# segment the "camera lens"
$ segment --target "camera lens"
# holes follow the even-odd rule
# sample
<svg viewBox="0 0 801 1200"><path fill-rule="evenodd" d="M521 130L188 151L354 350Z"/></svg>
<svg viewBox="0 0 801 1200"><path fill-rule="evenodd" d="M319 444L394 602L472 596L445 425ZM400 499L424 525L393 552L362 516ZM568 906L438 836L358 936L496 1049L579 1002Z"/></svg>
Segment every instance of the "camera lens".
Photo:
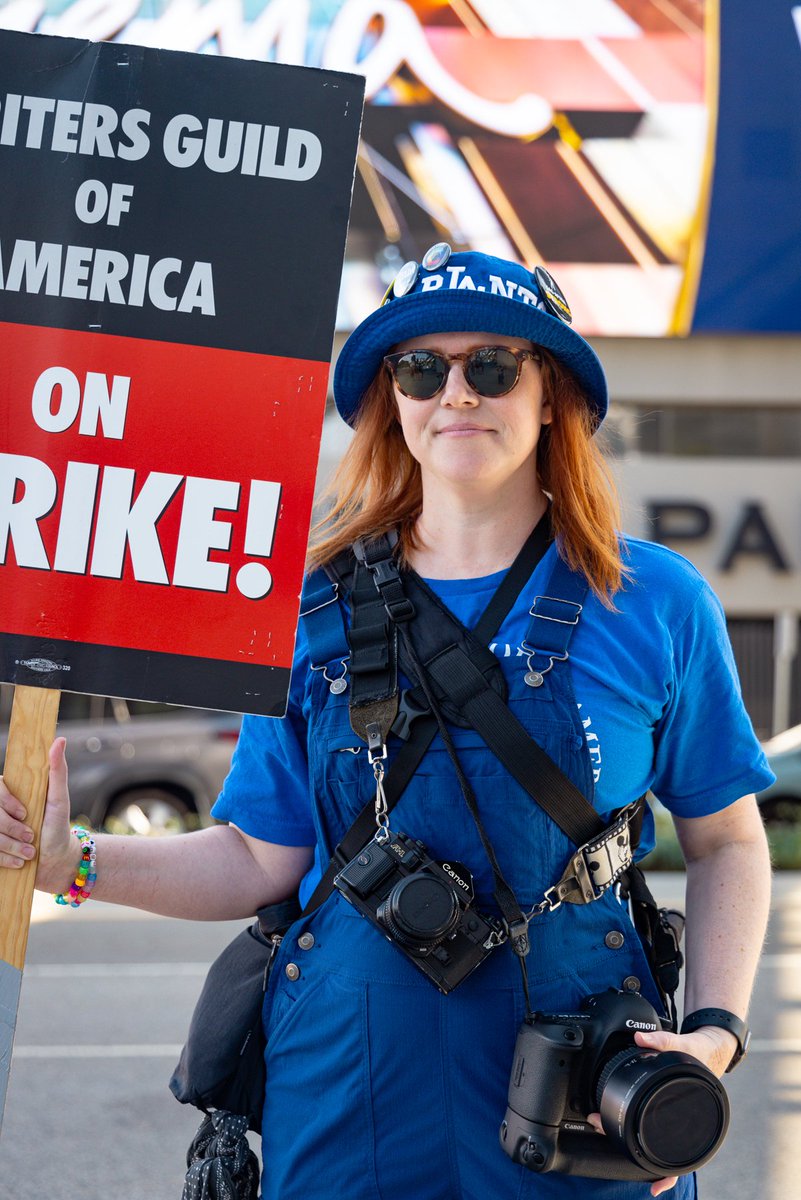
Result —
<svg viewBox="0 0 801 1200"><path fill-rule="evenodd" d="M430 950L450 934L458 923L460 910L457 898L452 889L443 881L431 875L417 874L406 877L396 885L378 909L376 915L399 942L421 951Z"/></svg>
<svg viewBox="0 0 801 1200"><path fill-rule="evenodd" d="M729 1124L729 1102L722 1084L700 1061L683 1052L673 1051L660 1053L628 1047L609 1060L599 1078L596 1098L604 1129L633 1160L646 1168L671 1174L688 1172L703 1164L714 1154L724 1139Z"/></svg>

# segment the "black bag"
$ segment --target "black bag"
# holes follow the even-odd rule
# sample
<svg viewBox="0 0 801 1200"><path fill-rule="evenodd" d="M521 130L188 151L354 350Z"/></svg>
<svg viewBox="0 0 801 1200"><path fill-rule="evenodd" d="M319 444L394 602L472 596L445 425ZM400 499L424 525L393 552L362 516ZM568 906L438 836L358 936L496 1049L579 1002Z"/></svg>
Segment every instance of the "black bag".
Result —
<svg viewBox="0 0 801 1200"><path fill-rule="evenodd" d="M301 913L297 897L289 901L260 909L253 925L239 933L211 965L191 1020L186 1042L169 1083L171 1091L181 1103L190 1104L204 1111L221 1110L247 1118L249 1128L260 1133L266 1084L264 1060L265 1040L262 1021L263 1002L273 959L283 934Z"/></svg>

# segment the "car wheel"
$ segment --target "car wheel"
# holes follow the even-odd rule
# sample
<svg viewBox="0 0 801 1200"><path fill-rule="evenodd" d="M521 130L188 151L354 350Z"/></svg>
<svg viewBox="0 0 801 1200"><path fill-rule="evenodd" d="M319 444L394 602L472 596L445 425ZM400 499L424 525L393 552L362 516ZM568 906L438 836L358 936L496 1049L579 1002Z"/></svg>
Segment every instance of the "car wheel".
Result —
<svg viewBox="0 0 801 1200"><path fill-rule="evenodd" d="M119 795L110 803L104 821L104 826L107 832L118 834L135 834L147 836L164 836L185 832L196 823L192 821L193 812L184 800L168 790L155 787L142 787L128 790Z"/></svg>
<svg viewBox="0 0 801 1200"><path fill-rule="evenodd" d="M801 824L801 800L797 797L790 795L779 795L762 802L759 806L765 825L786 827Z"/></svg>

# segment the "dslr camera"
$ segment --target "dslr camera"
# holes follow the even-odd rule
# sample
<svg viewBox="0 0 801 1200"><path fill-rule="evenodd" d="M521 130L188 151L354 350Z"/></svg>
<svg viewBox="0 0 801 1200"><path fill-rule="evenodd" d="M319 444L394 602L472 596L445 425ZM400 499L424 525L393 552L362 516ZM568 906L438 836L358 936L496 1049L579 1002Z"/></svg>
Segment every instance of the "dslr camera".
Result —
<svg viewBox="0 0 801 1200"><path fill-rule="evenodd" d="M346 899L394 944L445 994L449 993L479 965L503 939L502 924L493 917L481 914L473 906L474 893L472 875L460 862L435 862L421 841L388 830L380 831L335 877L334 884Z"/></svg>
<svg viewBox="0 0 801 1200"><path fill-rule="evenodd" d="M501 1146L513 1160L537 1172L556 1171L574 1175L608 1179L647 1180L689 1173L712 1157L723 1141L729 1124L729 1102L722 1084L697 1058L680 1051L657 1052L635 1045L635 1031L655 1031L664 1027L654 1009L642 995L611 990L586 997L578 1014L534 1014L525 1020L517 1036L506 1114L500 1130ZM590 1112L599 1112L606 1137L600 1136L586 1120Z"/></svg>

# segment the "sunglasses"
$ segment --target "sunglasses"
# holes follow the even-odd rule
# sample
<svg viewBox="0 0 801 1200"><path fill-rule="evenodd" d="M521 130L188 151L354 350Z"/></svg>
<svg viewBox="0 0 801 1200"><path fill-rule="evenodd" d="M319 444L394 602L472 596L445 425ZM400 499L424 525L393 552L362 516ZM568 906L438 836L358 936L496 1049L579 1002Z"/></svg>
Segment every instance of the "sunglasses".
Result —
<svg viewBox="0 0 801 1200"><path fill-rule="evenodd" d="M483 346L462 354L447 355L431 350L411 350L385 356L384 361L399 391L408 398L425 401L436 396L445 386L452 363L461 362L465 379L472 390L480 396L490 398L506 395L514 389L520 377L523 363L528 359L541 363L541 356L533 351L500 346Z"/></svg>

